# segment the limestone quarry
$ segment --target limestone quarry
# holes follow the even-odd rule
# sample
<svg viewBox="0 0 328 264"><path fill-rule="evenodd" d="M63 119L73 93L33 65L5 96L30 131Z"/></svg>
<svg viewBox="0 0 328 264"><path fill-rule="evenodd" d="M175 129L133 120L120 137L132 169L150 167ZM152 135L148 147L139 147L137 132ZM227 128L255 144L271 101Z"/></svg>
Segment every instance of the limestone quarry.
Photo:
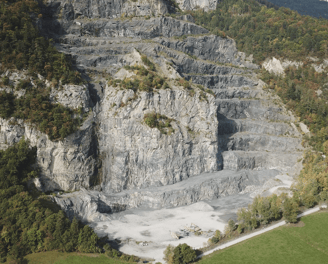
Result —
<svg viewBox="0 0 328 264"><path fill-rule="evenodd" d="M38 149L37 158L42 176L34 182L40 190L54 192L53 198L71 218L75 216L91 225L99 235L115 239L123 252L162 261L163 251L168 244L188 243L193 247L202 247L215 229L223 229L226 222L235 215L237 209L248 204L253 196L260 194L278 193L290 186L295 175L299 172L303 149L296 119L286 110L277 97L265 90L265 85L257 76L258 65L237 50L234 40L209 34L207 30L193 23L192 17L184 16L173 18L167 15L175 8L163 0L111 1L48 1L44 13L48 15L38 22L42 33L54 39L58 50L73 56L79 69L88 81L84 86L66 85L59 90L53 89L50 99L72 108L82 107L89 114L79 130L61 141L54 142L27 123L1 119L0 146L5 148L25 137ZM144 56L155 66L154 72L167 83L167 87L148 91L124 89L117 85L110 84L109 80L124 80L138 78L133 66L149 69ZM166 133L147 125L144 118L148 113L157 113L170 119L171 130ZM206 9L213 9L216 5L215 1L178 1L180 8L185 11L199 6ZM6 72L11 82L24 77L12 72ZM198 229L199 234L186 229L192 222ZM181 86L181 77L188 81L189 87ZM173 238L172 232L181 239Z"/></svg>

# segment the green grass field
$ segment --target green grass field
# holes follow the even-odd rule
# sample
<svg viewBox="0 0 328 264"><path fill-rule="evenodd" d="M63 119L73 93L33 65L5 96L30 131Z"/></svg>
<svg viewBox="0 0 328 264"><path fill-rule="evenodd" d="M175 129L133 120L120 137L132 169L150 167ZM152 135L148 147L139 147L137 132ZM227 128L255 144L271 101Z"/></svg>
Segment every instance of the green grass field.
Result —
<svg viewBox="0 0 328 264"><path fill-rule="evenodd" d="M218 251L198 261L197 264L236 264L240 263L245 264L295 264L316 264L328 263L328 212L319 212L302 218L300 226L284 226L226 249ZM127 262L109 258L104 255L98 254L65 253L52 251L33 254L28 255L26 258L29 264L126 264ZM303 221L304 226L301 226Z"/></svg>
<svg viewBox="0 0 328 264"><path fill-rule="evenodd" d="M305 225L301 227L284 226L279 228L226 249L218 251L200 260L197 264L235 264L239 263L246 264L284 264L302 264L328 263L328 212L318 212L318 213L301 218Z"/></svg>
<svg viewBox="0 0 328 264"><path fill-rule="evenodd" d="M116 259L111 259L101 254L87 254L69 253L65 253L52 251L50 252L46 252L31 254L25 257L27 258L29 264L127 264L128 262L121 261Z"/></svg>

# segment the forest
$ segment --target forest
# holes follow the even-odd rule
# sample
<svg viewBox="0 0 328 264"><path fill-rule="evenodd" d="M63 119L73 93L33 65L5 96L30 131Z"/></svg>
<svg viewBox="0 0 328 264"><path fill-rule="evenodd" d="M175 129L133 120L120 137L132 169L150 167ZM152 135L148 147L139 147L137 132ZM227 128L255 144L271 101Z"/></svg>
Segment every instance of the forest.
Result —
<svg viewBox="0 0 328 264"><path fill-rule="evenodd" d="M327 20L313 18L309 16L302 16L296 12L286 8L282 7L278 9L273 8L269 8L265 5L261 5L257 0L249 0L245 1L239 0L223 0L218 3L216 10L208 12L202 10L192 11L188 11L195 19L196 23L206 28L215 34L222 35L222 31L226 35L236 40L238 50L246 52L248 55L253 54L254 58L257 63L261 63L268 57L275 56L298 60L311 56L322 58L328 54L328 25Z"/></svg>
<svg viewBox="0 0 328 264"><path fill-rule="evenodd" d="M36 148L31 148L28 141L23 139L16 145L11 147L4 151L0 151L0 228L1 232L0 241L0 262L13 261L13 263L20 263L26 254L37 252L53 250L58 250L68 252L74 251L85 252L100 252L101 250L97 245L98 241L98 237L90 227L83 225L75 219L71 222L59 208L49 197L37 191L31 183L32 179L38 176L38 170L33 166L36 161Z"/></svg>
<svg viewBox="0 0 328 264"><path fill-rule="evenodd" d="M67 136L76 131L83 120L83 116L79 115L83 111L74 111L57 103L51 103L49 100L49 92L42 94L39 89L32 89L27 91L24 97L16 98L13 94L4 91L0 93L0 117L7 119L12 117L20 119L32 124L35 125L38 130L48 135L50 140L54 140L63 139Z"/></svg>
<svg viewBox="0 0 328 264"><path fill-rule="evenodd" d="M20 70L24 69L28 71L30 75L34 76L38 73L50 80L54 80L57 84L60 80L62 84L69 83L73 83L77 84L82 83L81 74L73 68L73 62L71 58L64 54L57 51L54 46L51 39L47 39L41 36L36 25L38 21L42 18L38 2L31 0L24 1L22 0L0 0L0 28L2 29L0 32L0 61L2 70L14 68Z"/></svg>

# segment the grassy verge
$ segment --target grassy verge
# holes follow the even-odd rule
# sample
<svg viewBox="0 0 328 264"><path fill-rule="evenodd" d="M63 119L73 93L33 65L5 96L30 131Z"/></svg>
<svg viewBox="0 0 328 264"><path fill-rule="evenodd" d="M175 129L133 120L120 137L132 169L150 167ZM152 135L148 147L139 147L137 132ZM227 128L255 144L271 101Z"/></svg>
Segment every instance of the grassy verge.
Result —
<svg viewBox="0 0 328 264"><path fill-rule="evenodd" d="M198 263L205 264L216 263L214 264L225 263L233 264L236 263L255 263L259 264L264 263L268 264L285 263L291 264L296 263L328 263L328 232L326 225L328 218L328 213L327 212L321 212L301 218L301 222L296 225L290 225L279 228L226 249L218 251L200 260ZM304 223L303 227L299 224Z"/></svg>
<svg viewBox="0 0 328 264"><path fill-rule="evenodd" d="M111 259L102 254L90 254L72 253L68 253L53 251L48 252L36 253L25 256L29 264L86 264L94 264L92 263L99 264L124 264L129 263L115 259Z"/></svg>

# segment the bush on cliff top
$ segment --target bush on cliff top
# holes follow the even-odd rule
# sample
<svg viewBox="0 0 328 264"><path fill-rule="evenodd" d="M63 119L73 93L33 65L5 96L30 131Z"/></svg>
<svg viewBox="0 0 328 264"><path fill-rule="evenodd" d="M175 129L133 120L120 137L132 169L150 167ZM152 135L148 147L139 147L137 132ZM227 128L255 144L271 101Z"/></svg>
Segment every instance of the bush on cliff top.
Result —
<svg viewBox="0 0 328 264"><path fill-rule="evenodd" d="M165 89L170 88L165 80L165 79L160 76L155 72L151 70L149 70L142 66L124 66L125 69L132 71L136 74L130 78L125 78L124 80L114 79L109 79L108 85L115 87L119 86L121 88L126 89L130 89L134 91L143 91L150 92L156 89ZM149 67L150 69L153 67Z"/></svg>

